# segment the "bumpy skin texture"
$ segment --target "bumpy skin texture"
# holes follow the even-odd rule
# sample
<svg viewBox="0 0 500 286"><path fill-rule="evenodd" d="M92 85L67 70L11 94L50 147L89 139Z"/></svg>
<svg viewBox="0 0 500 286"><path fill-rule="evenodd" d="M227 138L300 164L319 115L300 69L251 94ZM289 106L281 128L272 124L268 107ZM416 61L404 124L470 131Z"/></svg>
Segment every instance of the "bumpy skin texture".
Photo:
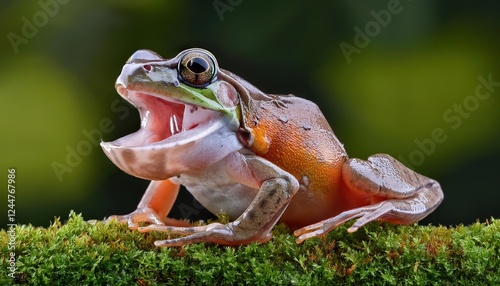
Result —
<svg viewBox="0 0 500 286"><path fill-rule="evenodd" d="M291 227L304 226L332 216L343 210L338 207L332 207L332 202L336 201L335 194L341 185L342 166L348 157L342 145L334 135L328 123L317 106L313 103L304 99L292 96L280 97L276 96L272 101L253 101L245 119L246 125L251 131L255 139L249 147L255 154L264 158L293 175L300 182L300 187L281 219L285 223Z"/></svg>
<svg viewBox="0 0 500 286"><path fill-rule="evenodd" d="M101 144L108 157L120 168L131 175L153 180L135 211L128 215L113 217L142 232L159 231L184 235L183 237L155 242L157 246L180 246L191 243L208 242L230 245L237 245L268 241L272 237L270 231L279 220L293 228L298 243L310 238L324 235L337 226L351 219L359 219L348 229L351 233L370 221L378 220L404 224L416 222L431 213L442 201L443 193L438 183L407 168L389 155L376 154L366 160L350 159L318 107L310 101L290 95L265 94L238 76L217 67L215 58L206 50L186 50L173 59L166 60L154 53L144 50L136 52L127 63L117 81L117 91L126 99L139 108L142 120L141 131L110 143ZM208 209L215 213L220 211L228 213L233 221L225 225L217 223L195 227L166 217L170 210L179 190L179 184L183 185ZM177 74L179 63L187 55L196 61L212 64L211 70L218 71L213 78L205 76L208 80L203 88L182 86L182 74ZM199 78L190 74L189 66L182 71L188 74L188 78ZM170 128L183 130L171 131L163 125L170 121ZM148 227L139 227L140 222L150 223Z"/></svg>
<svg viewBox="0 0 500 286"><path fill-rule="evenodd" d="M347 187L348 193L361 194L368 197L371 201L367 205L347 210L336 216L302 228L293 233L298 236L297 243L309 238L324 235L339 225L351 219L360 218L347 230L352 233L367 223L375 220L379 220L402 224L410 224L420 220L433 211L439 205L443 198L442 191L438 182L421 175L409 169L393 158L385 154L377 154L369 157L367 161L356 159L350 159L342 166L343 180Z"/></svg>

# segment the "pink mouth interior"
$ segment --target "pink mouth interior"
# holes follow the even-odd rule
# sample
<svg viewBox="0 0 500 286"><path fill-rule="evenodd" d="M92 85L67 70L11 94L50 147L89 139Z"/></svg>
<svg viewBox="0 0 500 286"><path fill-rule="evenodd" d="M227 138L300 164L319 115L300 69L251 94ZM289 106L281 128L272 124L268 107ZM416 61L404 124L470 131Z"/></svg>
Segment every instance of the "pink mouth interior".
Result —
<svg viewBox="0 0 500 286"><path fill-rule="evenodd" d="M182 140L193 136L204 131L215 116L220 116L218 112L192 105L187 104L167 98L136 91L129 91L121 90L126 93L125 97L137 107L139 111L141 119L141 128L136 132L121 138L112 143L116 145L131 147L149 145L164 141L173 142Z"/></svg>
<svg viewBox="0 0 500 286"><path fill-rule="evenodd" d="M182 125L184 112L186 105L167 101L151 96L143 94L137 95L141 100L141 104L145 105L139 107L141 115L141 128L147 128L152 134L147 143L152 143L160 141L182 131L183 127Z"/></svg>

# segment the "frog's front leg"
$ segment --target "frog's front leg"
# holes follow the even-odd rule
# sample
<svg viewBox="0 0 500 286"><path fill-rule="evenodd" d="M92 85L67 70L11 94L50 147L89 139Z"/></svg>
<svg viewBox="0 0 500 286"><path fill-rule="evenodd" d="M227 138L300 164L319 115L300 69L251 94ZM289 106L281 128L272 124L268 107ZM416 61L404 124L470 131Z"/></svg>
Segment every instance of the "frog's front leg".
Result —
<svg viewBox="0 0 500 286"><path fill-rule="evenodd" d="M193 227L174 227L153 225L138 229L142 232L159 231L188 235L180 238L154 242L156 246L180 246L191 243L208 242L227 245L237 245L268 241L272 236L270 232L285 210L299 187L298 181L290 174L264 159L253 155L239 155L242 160L228 165L228 173L233 173L236 179L242 183L251 186L260 185L259 191L252 202L239 218L227 224L213 223L205 226Z"/></svg>
<svg viewBox="0 0 500 286"><path fill-rule="evenodd" d="M410 224L420 220L436 209L443 199L443 193L438 182L410 170L398 161L386 154L377 154L369 157L367 161L356 159L350 159L343 165L343 180L351 192L364 193L371 200L369 205L345 211L336 216L294 231L294 235L298 236L296 243L300 243L306 239L324 235L336 227L354 218L359 218L347 231L354 232L360 227L372 221L377 220L403 224Z"/></svg>
<svg viewBox="0 0 500 286"><path fill-rule="evenodd" d="M127 224L130 229L137 229L140 222L146 222L155 225L163 225L165 224L179 226L188 226L190 223L168 218L166 217L177 197L180 186L177 184L169 180L164 180L162 181L152 181L148 187L139 204L138 205L136 210L129 214L125 215L114 215L109 217L108 220L114 219Z"/></svg>

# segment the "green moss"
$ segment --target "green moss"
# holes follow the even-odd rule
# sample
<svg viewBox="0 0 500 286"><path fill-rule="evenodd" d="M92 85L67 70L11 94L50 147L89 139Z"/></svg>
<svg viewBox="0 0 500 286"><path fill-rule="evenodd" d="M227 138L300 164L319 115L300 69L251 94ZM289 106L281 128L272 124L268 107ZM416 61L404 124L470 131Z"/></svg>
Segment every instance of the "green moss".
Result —
<svg viewBox="0 0 500 286"><path fill-rule="evenodd" d="M428 284L451 285L500 285L500 220L494 218L489 222L451 228L413 225L405 226L372 223L352 234L346 233L346 225L331 232L325 239L310 239L299 245L295 245L295 239L283 224L274 229L274 239L265 244L231 247L208 244L191 245L180 248L155 248L152 241L165 239L166 234L156 233L141 234L115 222L90 224L83 220L82 216L71 213L68 221L63 225L58 218L48 229L22 225L15 228L15 256L17 260L15 279L9 277L8 260L2 258L0 284L5 285L15 283L35 285L153 285L160 284L183 285L265 285L269 284L306 285L341 283L369 285L389 284L419 285ZM3 229L0 233L1 256L8 258L10 254L9 245L10 234Z"/></svg>

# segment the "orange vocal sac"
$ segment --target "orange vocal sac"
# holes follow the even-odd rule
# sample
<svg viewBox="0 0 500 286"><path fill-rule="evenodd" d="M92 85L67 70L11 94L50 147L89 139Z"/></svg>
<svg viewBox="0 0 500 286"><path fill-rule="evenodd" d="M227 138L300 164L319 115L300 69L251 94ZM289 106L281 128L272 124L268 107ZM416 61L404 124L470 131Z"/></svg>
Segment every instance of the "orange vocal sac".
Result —
<svg viewBox="0 0 500 286"><path fill-rule="evenodd" d="M266 135L266 131L264 126L261 125L251 130L254 140L252 146L252 150L254 150L257 154L264 155L269 151L269 146L270 142L267 136Z"/></svg>

